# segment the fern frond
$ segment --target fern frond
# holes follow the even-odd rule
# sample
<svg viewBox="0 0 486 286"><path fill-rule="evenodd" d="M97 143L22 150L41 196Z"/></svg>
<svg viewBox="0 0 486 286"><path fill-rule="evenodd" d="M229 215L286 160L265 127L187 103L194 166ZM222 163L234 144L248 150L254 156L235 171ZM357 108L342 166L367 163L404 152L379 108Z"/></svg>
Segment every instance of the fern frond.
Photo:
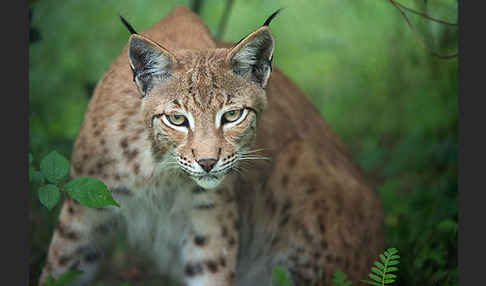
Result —
<svg viewBox="0 0 486 286"><path fill-rule="evenodd" d="M383 253L379 255L381 262L377 261L373 262L376 267L371 267L371 273L368 275L371 280L360 280L363 282L370 285L377 286L382 286L391 284L395 282L396 275L391 273L399 270L399 268L395 266L400 263L399 260L398 250L395 248L389 248Z"/></svg>

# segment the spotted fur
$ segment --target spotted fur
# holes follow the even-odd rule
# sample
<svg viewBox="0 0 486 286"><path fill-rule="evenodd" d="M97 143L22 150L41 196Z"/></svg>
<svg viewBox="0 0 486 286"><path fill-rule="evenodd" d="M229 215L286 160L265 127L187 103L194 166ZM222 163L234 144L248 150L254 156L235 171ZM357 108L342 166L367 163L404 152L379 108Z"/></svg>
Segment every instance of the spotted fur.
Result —
<svg viewBox="0 0 486 286"><path fill-rule="evenodd" d="M121 206L98 209L87 208L70 199L65 202L50 245L47 261L41 279L41 286L49 273L55 277L67 269L80 269L84 272L73 284L89 286L106 251L121 230L126 232L130 242L139 252L151 255L161 272L189 285L271 285L271 271L276 264L288 269L296 285L330 285L331 274L338 269L344 271L355 283L364 278L375 256L382 250L383 241L381 205L374 191L350 157L346 149L305 95L280 70L271 68L274 44L268 25L261 27L235 45L215 42L201 20L187 8L179 7L145 31L131 35L129 42L101 79L87 108L83 124L76 140L72 157L71 173L73 177L90 176L102 179ZM245 110L244 118L236 120L232 124L224 121L225 113L235 109ZM181 125L170 125L170 114L185 116Z"/></svg>

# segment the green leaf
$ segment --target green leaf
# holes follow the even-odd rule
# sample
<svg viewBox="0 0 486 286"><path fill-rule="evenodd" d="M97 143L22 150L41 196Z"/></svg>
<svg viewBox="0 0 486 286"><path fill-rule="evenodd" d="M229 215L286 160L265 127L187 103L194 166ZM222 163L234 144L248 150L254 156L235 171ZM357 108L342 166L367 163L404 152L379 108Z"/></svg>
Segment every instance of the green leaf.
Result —
<svg viewBox="0 0 486 286"><path fill-rule="evenodd" d="M398 250L395 248L388 248L386 252L390 255L392 255L398 253Z"/></svg>
<svg viewBox="0 0 486 286"><path fill-rule="evenodd" d="M363 282L367 284L378 286L382 286L381 284L373 281L367 280L360 280Z"/></svg>
<svg viewBox="0 0 486 286"><path fill-rule="evenodd" d="M47 208L50 210L59 202L60 197L60 193L58 187L54 185L50 184L45 186L41 186L39 189L39 194L38 192L40 202Z"/></svg>
<svg viewBox="0 0 486 286"><path fill-rule="evenodd" d="M66 285L71 282L78 276L84 272L77 270L68 270L60 275L55 284L57 286L62 286Z"/></svg>
<svg viewBox="0 0 486 286"><path fill-rule="evenodd" d="M381 263L377 261L374 262L374 264L379 268L377 269L384 270L385 268L385 266Z"/></svg>
<svg viewBox="0 0 486 286"><path fill-rule="evenodd" d="M93 208L100 208L111 205L120 206L114 199L108 190L106 185L101 181L97 179L93 178L85 177L79 177L71 181L64 185L64 190L72 197L77 201L83 205Z"/></svg>
<svg viewBox="0 0 486 286"><path fill-rule="evenodd" d="M392 261L391 261L387 264L391 266L393 265L396 265L400 263L398 260L394 260Z"/></svg>
<svg viewBox="0 0 486 286"><path fill-rule="evenodd" d="M393 283L397 275L386 272L398 271L398 267L394 267L390 265L395 265L399 264L399 260L400 256L396 255L399 251L395 248L388 248L384 253L379 255L380 259L385 265L377 261L373 262L376 267L372 267L371 270L372 273L369 273L369 277L377 282L366 280L361 280L362 282L373 285L382 286L385 284Z"/></svg>
<svg viewBox="0 0 486 286"><path fill-rule="evenodd" d="M372 273L370 273L369 276L370 278L378 282L381 282L382 278Z"/></svg>
<svg viewBox="0 0 486 286"><path fill-rule="evenodd" d="M389 273L385 274L385 279L392 279L398 277L394 274Z"/></svg>
<svg viewBox="0 0 486 286"><path fill-rule="evenodd" d="M129 286L131 285L127 282L123 282L123 283L119 285L121 286Z"/></svg>
<svg viewBox="0 0 486 286"><path fill-rule="evenodd" d="M272 274L272 285L275 286L292 286L292 284L289 273L286 270L279 266L275 266L273 269Z"/></svg>
<svg viewBox="0 0 486 286"><path fill-rule="evenodd" d="M441 232L447 232L456 233L458 229L458 227L457 222L451 219L446 219L442 221L441 221L437 227Z"/></svg>
<svg viewBox="0 0 486 286"><path fill-rule="evenodd" d="M52 151L52 152L45 156L42 160L40 164L40 170L44 176L49 182L54 183L60 183L62 179L66 177L69 171L69 161L56 151Z"/></svg>
<svg viewBox="0 0 486 286"><path fill-rule="evenodd" d="M383 271L375 267L373 267L371 268L372 272L373 272L379 275L383 275Z"/></svg>
<svg viewBox="0 0 486 286"><path fill-rule="evenodd" d="M44 177L40 171L36 171L34 170L32 174L32 181L40 183L44 183L45 180Z"/></svg>
<svg viewBox="0 0 486 286"><path fill-rule="evenodd" d="M33 157L31 153L29 153L29 165L32 163L33 159Z"/></svg>
<svg viewBox="0 0 486 286"><path fill-rule="evenodd" d="M383 254L380 254L379 256L382 262L385 263L386 263L387 259L386 258Z"/></svg>

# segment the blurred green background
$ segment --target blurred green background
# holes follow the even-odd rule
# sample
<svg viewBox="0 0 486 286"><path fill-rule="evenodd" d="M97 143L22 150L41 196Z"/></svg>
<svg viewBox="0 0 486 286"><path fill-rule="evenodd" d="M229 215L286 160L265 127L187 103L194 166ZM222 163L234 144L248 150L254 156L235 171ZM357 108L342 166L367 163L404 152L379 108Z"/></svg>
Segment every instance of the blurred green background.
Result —
<svg viewBox="0 0 486 286"><path fill-rule="evenodd" d="M185 1L55 0L30 1L29 104L30 148L35 164L51 150L56 150L69 159L75 137L80 127L85 109L97 81L125 44L129 34L118 18L119 12L140 32L164 16L177 5L185 5L197 10L214 35L221 34L222 40L235 42L261 25L268 16L278 8L286 8L272 23L271 27L276 41L274 64L291 77L312 100L330 124L350 148L356 160L375 183L384 204L387 246L399 248L401 257L398 285L457 285L457 226L458 70L458 59L442 60L433 57L422 49L397 9L386 0L336 0L316 1L240 0L232 1L223 31L219 28L228 2L220 0ZM36 285L59 208L50 212L39 204L35 185L31 186L30 285ZM438 24L409 13L410 20L430 48L443 54L457 53L457 27ZM401 4L457 24L457 0L399 0Z"/></svg>

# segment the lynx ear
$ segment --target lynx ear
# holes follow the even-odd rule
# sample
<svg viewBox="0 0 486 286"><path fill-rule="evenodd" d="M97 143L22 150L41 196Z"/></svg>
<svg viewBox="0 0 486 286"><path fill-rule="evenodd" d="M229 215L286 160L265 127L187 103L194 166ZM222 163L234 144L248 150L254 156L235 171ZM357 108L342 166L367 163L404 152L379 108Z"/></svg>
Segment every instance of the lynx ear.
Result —
<svg viewBox="0 0 486 286"><path fill-rule="evenodd" d="M268 26L263 26L240 41L228 54L227 60L233 71L235 73L255 82L264 88L266 85L272 69L272 62L274 46L273 38L269 30Z"/></svg>
<svg viewBox="0 0 486 286"><path fill-rule="evenodd" d="M129 61L133 74L133 79L140 93L143 98L153 86L157 83L165 80L171 76L170 69L176 62L176 59L171 53L161 46L149 39L139 34L130 35L128 53Z"/></svg>

